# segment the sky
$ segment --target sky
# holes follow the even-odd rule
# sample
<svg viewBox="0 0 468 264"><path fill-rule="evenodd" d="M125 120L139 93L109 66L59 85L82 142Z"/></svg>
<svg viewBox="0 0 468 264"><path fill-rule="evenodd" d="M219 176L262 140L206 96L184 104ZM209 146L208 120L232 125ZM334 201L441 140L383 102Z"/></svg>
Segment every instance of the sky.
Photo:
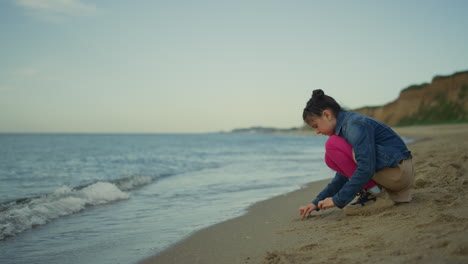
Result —
<svg viewBox="0 0 468 264"><path fill-rule="evenodd" d="M314 1L214 0L210 1L104 0L0 0L0 133L207 133L256 126L286 128L302 126L302 111L314 89L322 89L348 109L386 104L396 99L400 91L409 85L430 82L435 75L448 75L468 69L468 1L397 0L393 1Z"/></svg>

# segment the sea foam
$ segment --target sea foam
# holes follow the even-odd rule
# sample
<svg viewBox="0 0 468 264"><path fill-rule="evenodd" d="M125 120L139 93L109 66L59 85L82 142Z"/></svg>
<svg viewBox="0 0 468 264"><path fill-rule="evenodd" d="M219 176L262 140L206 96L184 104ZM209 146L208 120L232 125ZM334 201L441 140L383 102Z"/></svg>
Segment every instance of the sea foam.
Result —
<svg viewBox="0 0 468 264"><path fill-rule="evenodd" d="M33 198L26 198L8 202L1 205L0 209L0 240L36 226L45 224L53 219L63 216L74 214L84 209L89 206L104 204L120 200L128 199L130 195L126 192L139 187L150 183L157 177L135 176L125 178L116 180L112 182L98 182L78 188L71 188L67 186L63 186L48 194Z"/></svg>

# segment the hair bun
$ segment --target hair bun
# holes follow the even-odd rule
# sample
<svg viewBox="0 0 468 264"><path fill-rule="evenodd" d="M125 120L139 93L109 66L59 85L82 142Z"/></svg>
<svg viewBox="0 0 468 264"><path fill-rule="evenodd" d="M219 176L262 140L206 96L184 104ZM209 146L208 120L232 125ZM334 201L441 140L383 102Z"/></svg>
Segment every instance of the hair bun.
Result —
<svg viewBox="0 0 468 264"><path fill-rule="evenodd" d="M323 90L319 89L317 89L313 91L312 95L312 99L317 100L319 100L323 98L325 94L324 94Z"/></svg>

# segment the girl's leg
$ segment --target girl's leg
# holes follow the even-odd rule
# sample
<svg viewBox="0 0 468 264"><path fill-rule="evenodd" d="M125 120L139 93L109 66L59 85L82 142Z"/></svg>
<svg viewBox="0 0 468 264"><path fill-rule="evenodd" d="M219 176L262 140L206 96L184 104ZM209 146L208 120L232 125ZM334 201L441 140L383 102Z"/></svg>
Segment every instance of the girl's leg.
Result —
<svg viewBox="0 0 468 264"><path fill-rule="evenodd" d="M325 161L328 166L333 170L341 174L350 179L357 167L356 161L354 160L352 146L343 138L339 136L333 135L330 136L325 145L326 152L325 155ZM364 189L369 189L377 185L372 179L368 184L364 186Z"/></svg>
<svg viewBox="0 0 468 264"><path fill-rule="evenodd" d="M414 169L412 159L401 160L396 168L385 168L379 171L373 176L373 180L377 182L384 187L389 195L390 199L396 202L410 202L412 199L412 192L414 181Z"/></svg>

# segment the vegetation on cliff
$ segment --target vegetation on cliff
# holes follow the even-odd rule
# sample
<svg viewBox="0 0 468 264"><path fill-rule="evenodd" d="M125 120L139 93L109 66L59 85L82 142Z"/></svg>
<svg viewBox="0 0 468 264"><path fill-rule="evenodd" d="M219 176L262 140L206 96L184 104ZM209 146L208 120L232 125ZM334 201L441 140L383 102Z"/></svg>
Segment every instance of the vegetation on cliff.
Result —
<svg viewBox="0 0 468 264"><path fill-rule="evenodd" d="M401 126L427 124L458 123L463 122L468 122L468 71L463 71L447 76L435 76L430 83L426 83L409 86L401 91L399 97L395 100L383 106L365 107L353 110L352 111L368 115L389 125L394 126Z"/></svg>
<svg viewBox="0 0 468 264"><path fill-rule="evenodd" d="M441 93L436 96L437 103L433 106L425 104L421 104L417 112L411 116L404 117L396 124L399 126L425 124L459 123L464 122L468 122L468 112L462 103L457 101L453 101L449 100L445 94ZM463 100L468 100L468 85L464 85L459 93L459 98Z"/></svg>

